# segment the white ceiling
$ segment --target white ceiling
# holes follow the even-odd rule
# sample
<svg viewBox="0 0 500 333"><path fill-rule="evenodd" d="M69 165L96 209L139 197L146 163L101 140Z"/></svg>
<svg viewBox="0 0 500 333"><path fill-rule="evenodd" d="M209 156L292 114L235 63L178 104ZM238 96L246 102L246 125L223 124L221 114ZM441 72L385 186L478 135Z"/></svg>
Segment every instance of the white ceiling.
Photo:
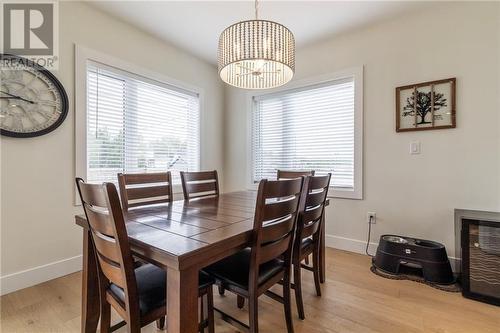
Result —
<svg viewBox="0 0 500 333"><path fill-rule="evenodd" d="M217 42L220 34L225 27L236 22L254 17L254 1L248 1L101 1L91 2L92 5L106 12L146 31L211 63L216 63ZM259 17L276 21L286 25L294 34L298 48L308 44L345 31L367 25L411 11L416 11L431 5L431 2L387 1L259 1Z"/></svg>

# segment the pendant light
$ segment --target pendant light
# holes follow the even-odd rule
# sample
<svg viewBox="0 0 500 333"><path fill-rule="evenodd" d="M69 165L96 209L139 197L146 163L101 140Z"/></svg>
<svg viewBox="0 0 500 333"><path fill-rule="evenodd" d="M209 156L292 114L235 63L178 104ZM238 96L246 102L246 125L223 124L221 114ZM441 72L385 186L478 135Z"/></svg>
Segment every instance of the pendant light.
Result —
<svg viewBox="0 0 500 333"><path fill-rule="evenodd" d="M267 89L284 85L292 79L295 69L295 41L292 32L281 24L271 21L258 19L258 1L255 0L255 19L238 22L226 28L220 36L218 47L218 68L221 79L228 84L239 88L250 89Z"/></svg>

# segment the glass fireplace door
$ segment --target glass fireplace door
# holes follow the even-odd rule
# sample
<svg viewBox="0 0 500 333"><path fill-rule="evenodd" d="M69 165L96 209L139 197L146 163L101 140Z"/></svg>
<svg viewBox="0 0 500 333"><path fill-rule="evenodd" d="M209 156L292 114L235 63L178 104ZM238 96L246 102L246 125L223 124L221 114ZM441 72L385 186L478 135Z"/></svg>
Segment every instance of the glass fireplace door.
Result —
<svg viewBox="0 0 500 333"><path fill-rule="evenodd" d="M496 304L500 304L500 223L497 222L463 219L462 237L462 284L464 296Z"/></svg>

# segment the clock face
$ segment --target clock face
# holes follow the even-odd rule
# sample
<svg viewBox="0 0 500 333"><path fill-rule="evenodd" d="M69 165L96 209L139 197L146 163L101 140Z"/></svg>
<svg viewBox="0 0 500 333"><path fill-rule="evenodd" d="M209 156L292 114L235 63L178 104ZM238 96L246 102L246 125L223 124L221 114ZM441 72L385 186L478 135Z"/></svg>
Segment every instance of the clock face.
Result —
<svg viewBox="0 0 500 333"><path fill-rule="evenodd" d="M1 55L0 74L0 129L2 135L14 137L32 137L45 134L57 128L65 119L68 109L68 101L66 93L60 82L50 72L26 59L10 55ZM29 66L19 66L20 62Z"/></svg>

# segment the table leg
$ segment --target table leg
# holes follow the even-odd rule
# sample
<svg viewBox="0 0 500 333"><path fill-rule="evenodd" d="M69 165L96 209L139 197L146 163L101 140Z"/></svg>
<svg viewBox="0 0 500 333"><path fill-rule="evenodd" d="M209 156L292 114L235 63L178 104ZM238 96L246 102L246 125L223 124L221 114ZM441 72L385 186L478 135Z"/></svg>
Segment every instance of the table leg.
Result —
<svg viewBox="0 0 500 333"><path fill-rule="evenodd" d="M199 325L198 314L198 270L192 268L185 270L177 270L173 268L168 268L167 273L167 312L168 316L167 323L167 333L194 333L198 332Z"/></svg>
<svg viewBox="0 0 500 333"><path fill-rule="evenodd" d="M90 233L90 230L84 229L83 232L83 255L82 278L82 306L81 329L81 333L87 333L96 332L100 314L99 291L97 269L97 265L94 250Z"/></svg>
<svg viewBox="0 0 500 333"><path fill-rule="evenodd" d="M325 214L323 214L321 222L321 229L320 234L321 232L320 239L320 255L319 253L320 259L319 261L320 265L320 282L323 283L325 282L326 274L326 269L325 248L325 225L326 223L325 218Z"/></svg>

